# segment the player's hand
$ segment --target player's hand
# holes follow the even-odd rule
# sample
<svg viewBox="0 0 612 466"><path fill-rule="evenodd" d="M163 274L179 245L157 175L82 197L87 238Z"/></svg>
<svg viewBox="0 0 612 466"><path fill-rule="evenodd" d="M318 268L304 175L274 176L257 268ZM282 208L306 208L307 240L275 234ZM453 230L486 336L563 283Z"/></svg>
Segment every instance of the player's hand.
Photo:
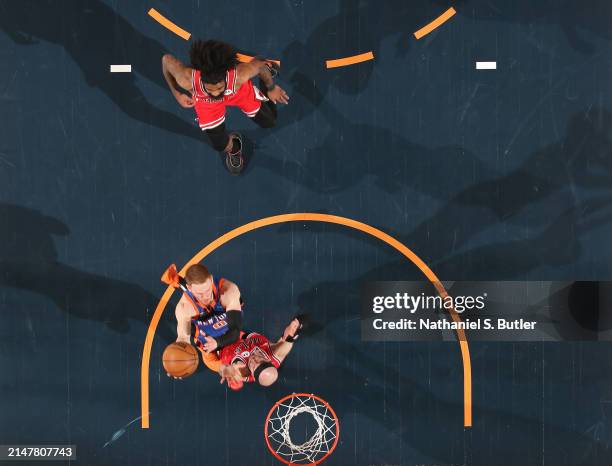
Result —
<svg viewBox="0 0 612 466"><path fill-rule="evenodd" d="M191 96L181 93L177 92L175 96L176 99L181 107L185 108L189 108L194 107L195 104L193 99Z"/></svg>
<svg viewBox="0 0 612 466"><path fill-rule="evenodd" d="M176 377L172 376L168 373L167 372L167 376L172 378L176 380L183 380L183 378L181 377Z"/></svg>
<svg viewBox="0 0 612 466"><path fill-rule="evenodd" d="M280 68L279 65L272 60L265 59L262 61L264 61L269 70L272 77L273 78L277 76Z"/></svg>
<svg viewBox="0 0 612 466"><path fill-rule="evenodd" d="M268 97L273 103L277 104L279 103L288 104L289 98L287 94L280 86L276 85L271 91L268 91Z"/></svg>
<svg viewBox="0 0 612 466"><path fill-rule="evenodd" d="M206 353L209 353L216 350L218 348L218 344L216 340L210 336L206 336L205 339L206 343L203 346L204 349Z"/></svg>
<svg viewBox="0 0 612 466"><path fill-rule="evenodd" d="M220 384L223 384L225 382L229 382L229 380L235 377L235 373L234 368L230 365L221 365L219 370L219 374L221 377Z"/></svg>
<svg viewBox="0 0 612 466"><path fill-rule="evenodd" d="M294 337L300 327L300 321L298 318L294 318L285 329L283 334L282 341L286 341L289 336Z"/></svg>

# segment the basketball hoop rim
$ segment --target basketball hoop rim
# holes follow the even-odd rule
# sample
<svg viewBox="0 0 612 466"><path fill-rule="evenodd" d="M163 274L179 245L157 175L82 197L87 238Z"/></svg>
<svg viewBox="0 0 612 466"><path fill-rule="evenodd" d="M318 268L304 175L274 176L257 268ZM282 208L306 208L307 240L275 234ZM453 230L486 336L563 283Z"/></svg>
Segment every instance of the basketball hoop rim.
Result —
<svg viewBox="0 0 612 466"><path fill-rule="evenodd" d="M329 450L321 459L316 461L313 463L305 463L300 466L304 466L310 464L315 465L324 461L335 449L339 439L340 431L340 427L338 417L337 415L329 403L320 397L310 393L295 393L286 396L277 401L272 407L267 415L264 427L265 440L269 450L278 460L288 465L293 465L297 463L292 463L281 456L276 452L270 443L268 433L268 427L270 419L273 413L280 404L289 399L302 396L305 397L312 398L320 402L330 411L333 416L336 432L335 438L333 444Z"/></svg>

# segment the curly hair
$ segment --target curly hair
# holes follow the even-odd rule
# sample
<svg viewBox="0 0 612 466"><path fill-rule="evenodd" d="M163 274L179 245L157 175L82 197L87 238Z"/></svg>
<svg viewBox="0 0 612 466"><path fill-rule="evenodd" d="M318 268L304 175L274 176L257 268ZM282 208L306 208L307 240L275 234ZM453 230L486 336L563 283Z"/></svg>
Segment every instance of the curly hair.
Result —
<svg viewBox="0 0 612 466"><path fill-rule="evenodd" d="M224 42L213 40L197 40L191 44L189 54L192 67L202 72L202 80L207 83L215 84L224 80L227 71L238 64L237 55L237 49L233 46Z"/></svg>

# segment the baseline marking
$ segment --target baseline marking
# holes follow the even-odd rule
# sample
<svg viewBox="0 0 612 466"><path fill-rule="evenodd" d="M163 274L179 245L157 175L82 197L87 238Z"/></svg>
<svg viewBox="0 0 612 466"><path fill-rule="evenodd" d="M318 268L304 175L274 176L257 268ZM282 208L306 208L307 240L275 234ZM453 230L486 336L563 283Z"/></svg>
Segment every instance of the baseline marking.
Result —
<svg viewBox="0 0 612 466"><path fill-rule="evenodd" d="M495 70L497 69L497 65L495 61L491 62L476 62L476 69L479 70Z"/></svg>
<svg viewBox="0 0 612 466"><path fill-rule="evenodd" d="M414 33L415 39L420 39L434 30L454 16L456 14L456 10L452 7L447 10L441 15L437 18L431 22Z"/></svg>
<svg viewBox="0 0 612 466"><path fill-rule="evenodd" d="M448 294L439 279L429 267L411 250L402 243L380 230L364 223L343 217L325 214L311 213L293 213L262 218L234 229L211 242L188 261L179 273L182 277L189 266L201 262L204 258L229 241L248 232L267 226L288 222L309 221L337 224L361 231L377 238L394 248L410 260L429 280L444 299ZM141 427L145 429L149 428L149 369L151 352L154 335L162 314L175 289L169 285L157 306L148 328L143 349L141 371ZM472 385L471 362L468 344L463 330L459 328L456 332L459 342L463 368L464 402L464 427L472 427ZM449 312L454 322L461 322L459 316L452 308Z"/></svg>
<svg viewBox="0 0 612 466"><path fill-rule="evenodd" d="M131 66L132 65L110 65L110 72L113 73L129 73L132 71Z"/></svg>

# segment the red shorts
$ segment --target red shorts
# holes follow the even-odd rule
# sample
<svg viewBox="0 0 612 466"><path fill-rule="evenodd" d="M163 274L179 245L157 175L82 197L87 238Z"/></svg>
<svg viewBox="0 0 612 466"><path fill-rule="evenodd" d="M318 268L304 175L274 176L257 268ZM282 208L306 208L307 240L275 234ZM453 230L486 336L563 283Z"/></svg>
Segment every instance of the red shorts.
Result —
<svg viewBox="0 0 612 466"><path fill-rule="evenodd" d="M223 99L212 99L207 96L195 95L195 110L200 128L203 130L212 129L224 123L227 106L235 106L242 110L249 117L254 117L261 107L262 102L268 100L262 92L249 80L240 86L236 93L223 95Z"/></svg>

